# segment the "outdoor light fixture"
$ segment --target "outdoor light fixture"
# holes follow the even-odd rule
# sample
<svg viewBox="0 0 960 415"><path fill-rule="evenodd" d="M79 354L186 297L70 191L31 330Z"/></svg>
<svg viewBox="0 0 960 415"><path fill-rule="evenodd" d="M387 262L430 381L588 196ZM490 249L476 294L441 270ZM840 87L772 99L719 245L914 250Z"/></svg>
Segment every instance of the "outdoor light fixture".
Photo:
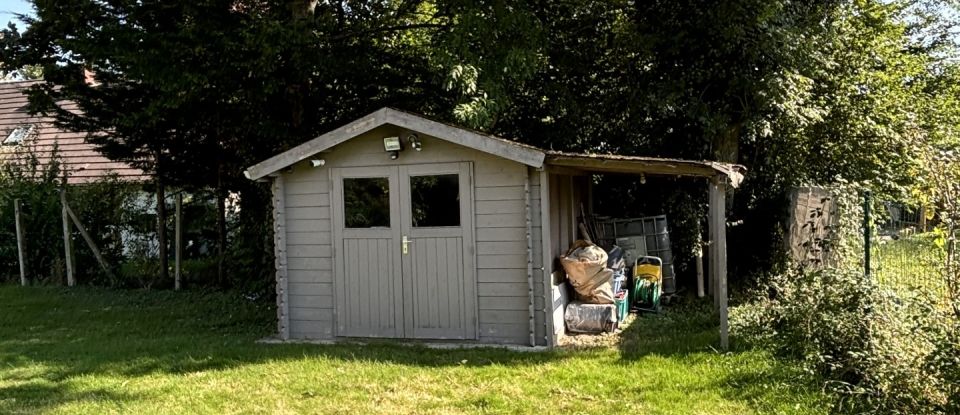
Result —
<svg viewBox="0 0 960 415"><path fill-rule="evenodd" d="M415 150L419 152L420 151L422 151L422 144L417 134L410 134L408 137L408 141L410 142L410 146Z"/></svg>
<svg viewBox="0 0 960 415"><path fill-rule="evenodd" d="M395 160L399 157L399 153L402 149L402 142L398 136L392 136L390 137L385 137L383 140L385 152L386 150L389 154L391 160Z"/></svg>
<svg viewBox="0 0 960 415"><path fill-rule="evenodd" d="M646 178L645 174L641 174L640 177L640 183L642 184L646 184Z"/></svg>
<svg viewBox="0 0 960 415"><path fill-rule="evenodd" d="M325 160L323 159L312 159L310 162L312 167L321 167L325 165Z"/></svg>

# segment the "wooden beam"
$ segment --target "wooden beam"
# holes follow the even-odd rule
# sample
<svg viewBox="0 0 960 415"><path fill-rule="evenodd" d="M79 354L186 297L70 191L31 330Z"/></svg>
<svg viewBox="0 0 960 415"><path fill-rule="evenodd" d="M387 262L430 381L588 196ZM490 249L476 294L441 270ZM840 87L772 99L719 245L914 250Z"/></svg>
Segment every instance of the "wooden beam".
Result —
<svg viewBox="0 0 960 415"><path fill-rule="evenodd" d="M696 240L695 267L697 282L697 298L705 298L705 293L704 271L703 262L703 249L702 238L698 233Z"/></svg>
<svg viewBox="0 0 960 415"><path fill-rule="evenodd" d="M556 344L553 308L553 281L552 268L553 264L552 245L551 227L550 218L550 197L549 174L546 170L542 169L538 171L539 176L541 213L540 217L541 226L542 271L544 294L544 317L546 325L546 338L547 346L553 348Z"/></svg>
<svg viewBox="0 0 960 415"><path fill-rule="evenodd" d="M583 169L587 169L591 171L617 173L684 176L697 177L712 177L717 175L717 171L708 165L693 161L683 161L648 159L624 159L593 157L586 156L582 157L568 156L550 156L547 160L547 165Z"/></svg>
<svg viewBox="0 0 960 415"><path fill-rule="evenodd" d="M65 257L64 259L67 277L67 285L71 287L76 283L73 270L73 252L70 232L70 222L67 205L65 189L60 189L60 196L62 208L62 222L64 246Z"/></svg>
<svg viewBox="0 0 960 415"><path fill-rule="evenodd" d="M716 283L715 298L720 317L720 341L722 350L728 350L729 346L728 306L727 289L726 226L726 217L725 212L727 184L725 177L719 176L710 182L710 224L712 233L711 254L714 269L710 271Z"/></svg>
<svg viewBox="0 0 960 415"><path fill-rule="evenodd" d="M178 292L181 288L182 239L182 190L176 194L175 209L175 288Z"/></svg>
<svg viewBox="0 0 960 415"><path fill-rule="evenodd" d="M78 218L69 206L65 199L63 205L66 211L84 240L94 255L99 264L105 273L113 279L113 274L110 269L97 246Z"/></svg>
<svg viewBox="0 0 960 415"><path fill-rule="evenodd" d="M287 264L285 197L284 175L277 175L273 180L272 192L273 196L274 246L275 257L278 327L278 333L283 340L290 339L289 306Z"/></svg>
<svg viewBox="0 0 960 415"><path fill-rule="evenodd" d="M20 199L14 199L15 227L17 243L19 266L21 285L26 287L27 283L25 264L24 237L22 227L21 218Z"/></svg>
<svg viewBox="0 0 960 415"><path fill-rule="evenodd" d="M556 175L576 176L580 176L589 175L589 172L581 169L570 167L559 166L553 165L545 166L545 170L549 173Z"/></svg>

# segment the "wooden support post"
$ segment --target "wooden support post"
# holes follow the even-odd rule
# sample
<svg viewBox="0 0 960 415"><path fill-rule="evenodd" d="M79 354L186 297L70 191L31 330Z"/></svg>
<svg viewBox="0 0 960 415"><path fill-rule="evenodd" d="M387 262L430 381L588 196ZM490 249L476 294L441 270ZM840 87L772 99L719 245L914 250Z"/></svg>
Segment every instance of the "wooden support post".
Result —
<svg viewBox="0 0 960 415"><path fill-rule="evenodd" d="M288 276L287 270L286 227L285 198L285 188L283 176L279 174L273 178L272 194L273 198L274 242L276 274L277 307L278 319L278 332L282 340L288 340L290 336L289 323Z"/></svg>
<svg viewBox="0 0 960 415"><path fill-rule="evenodd" d="M925 205L921 205L919 212L919 228L918 233L927 233L927 209Z"/></svg>
<svg viewBox="0 0 960 415"><path fill-rule="evenodd" d="M17 242L19 265L21 283L22 287L27 285L26 270L24 246L24 239L21 220L20 199L14 199L15 226Z"/></svg>
<svg viewBox="0 0 960 415"><path fill-rule="evenodd" d="M719 306L719 300L717 294L717 273L718 265L716 260L717 256L714 250L715 242L717 238L716 232L717 228L715 224L714 209L714 190L715 184L711 181L708 185L709 189L708 226L708 241L706 241L708 273L707 293L712 296L715 308Z"/></svg>
<svg viewBox="0 0 960 415"><path fill-rule="evenodd" d="M695 255L695 266L697 282L697 297L701 298L705 297L704 267L703 266L703 247L704 247L702 235L701 221L698 219L696 223Z"/></svg>
<svg viewBox="0 0 960 415"><path fill-rule="evenodd" d="M110 269L97 246L80 221L64 198L62 201L64 208L68 215L72 220L77 229L91 250L104 272L113 279L113 274Z"/></svg>
<svg viewBox="0 0 960 415"><path fill-rule="evenodd" d="M725 213L726 203L726 177L717 177L710 182L710 203L709 208L710 214L709 219L712 238L710 250L713 268L711 272L712 280L716 282L715 298L719 313L720 323L720 337L721 349L725 351L729 349L728 322L728 315L726 247L726 217Z"/></svg>
<svg viewBox="0 0 960 415"><path fill-rule="evenodd" d="M528 301L528 313L529 343L531 347L536 346L535 302L535 291L533 269L533 247L531 193L530 172L528 171L524 181L525 207L525 223L526 243L527 265Z"/></svg>
<svg viewBox="0 0 960 415"><path fill-rule="evenodd" d="M699 242L697 248L696 246L695 264L697 283L697 298L705 298L704 266L703 268L703 246Z"/></svg>
<svg viewBox="0 0 960 415"><path fill-rule="evenodd" d="M65 258L64 259L67 277L67 285L71 287L76 283L73 270L73 253L71 239L70 221L67 206L65 189L61 189L60 194L62 209L62 220Z"/></svg>
<svg viewBox="0 0 960 415"><path fill-rule="evenodd" d="M182 192L178 192L176 196L175 213L175 290L181 290L181 277L182 233L182 225L181 227L182 219L181 215L182 213Z"/></svg>
<svg viewBox="0 0 960 415"><path fill-rule="evenodd" d="M553 256L552 251L553 241L551 233L550 192L550 186L549 173L545 170L539 170L541 225L541 239L542 269L544 296L543 312L547 327L546 342L548 347L553 348L557 342L557 330L554 319L555 306L554 302L553 275Z"/></svg>

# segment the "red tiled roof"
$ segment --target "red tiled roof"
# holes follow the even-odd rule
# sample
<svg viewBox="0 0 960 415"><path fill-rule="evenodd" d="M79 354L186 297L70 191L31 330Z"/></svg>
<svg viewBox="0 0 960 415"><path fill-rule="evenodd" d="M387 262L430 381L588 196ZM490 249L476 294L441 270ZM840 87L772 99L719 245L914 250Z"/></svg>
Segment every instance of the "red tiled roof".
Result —
<svg viewBox="0 0 960 415"><path fill-rule="evenodd" d="M150 178L145 172L124 163L111 161L96 151L95 146L85 141L87 133L65 131L54 126L52 117L31 116L27 111L28 99L24 93L25 89L39 81L19 81L17 82L0 82L0 141L6 138L16 127L34 125L36 129L30 144L31 150L38 152L37 156L41 163L48 161L50 153L56 143L68 176L68 183L73 184L88 183L115 174L123 181L145 181ZM9 145L3 145L0 151L10 154Z"/></svg>

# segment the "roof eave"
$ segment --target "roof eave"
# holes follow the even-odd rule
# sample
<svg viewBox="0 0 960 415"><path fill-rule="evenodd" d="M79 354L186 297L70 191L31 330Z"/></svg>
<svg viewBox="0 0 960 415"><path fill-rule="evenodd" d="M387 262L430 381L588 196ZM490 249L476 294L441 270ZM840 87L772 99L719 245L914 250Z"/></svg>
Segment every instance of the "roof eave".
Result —
<svg viewBox="0 0 960 415"><path fill-rule="evenodd" d="M719 176L727 178L729 183L733 187L738 187L742 181L745 168L739 165L709 161L701 161L606 155L583 155L553 152L547 155L545 163L550 166L556 166L577 169L588 172L677 176L711 178Z"/></svg>
<svg viewBox="0 0 960 415"><path fill-rule="evenodd" d="M243 174L250 180L258 180L308 158L320 152L335 146L383 125L389 124L430 135L457 144L498 156L536 168L542 168L546 154L541 150L528 146L428 119L424 117L391 108L385 107L341 127L317 137L291 149L267 159L246 169Z"/></svg>

